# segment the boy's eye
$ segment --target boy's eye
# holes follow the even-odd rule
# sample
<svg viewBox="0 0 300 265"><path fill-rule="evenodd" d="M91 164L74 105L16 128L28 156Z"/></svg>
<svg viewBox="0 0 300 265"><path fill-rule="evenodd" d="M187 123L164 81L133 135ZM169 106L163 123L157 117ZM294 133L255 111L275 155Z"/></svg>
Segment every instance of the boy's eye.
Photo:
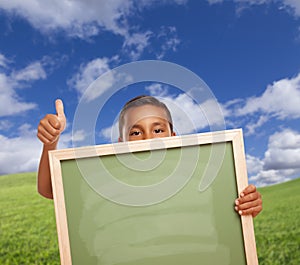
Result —
<svg viewBox="0 0 300 265"><path fill-rule="evenodd" d="M157 133L162 133L165 132L161 129L155 129L154 132Z"/></svg>
<svg viewBox="0 0 300 265"><path fill-rule="evenodd" d="M138 136L142 133L139 131L132 131L131 133L130 131L130 136Z"/></svg>

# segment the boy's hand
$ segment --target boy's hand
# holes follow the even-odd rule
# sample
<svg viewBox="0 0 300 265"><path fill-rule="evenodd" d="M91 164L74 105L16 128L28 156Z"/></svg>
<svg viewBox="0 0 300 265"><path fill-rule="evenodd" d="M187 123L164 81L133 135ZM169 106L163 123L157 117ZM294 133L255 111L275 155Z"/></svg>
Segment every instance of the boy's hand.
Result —
<svg viewBox="0 0 300 265"><path fill-rule="evenodd" d="M40 122L38 126L38 130L37 135L41 142L45 145L50 145L58 141L58 139L62 131L65 129L66 125L66 118L64 113L64 109L63 102L59 99L55 100L56 114L47 114Z"/></svg>
<svg viewBox="0 0 300 265"><path fill-rule="evenodd" d="M262 210L262 201L261 194L257 191L255 186L253 185L248 185L243 191L238 199L236 199L235 204L235 210L241 215L251 215L254 217L258 215Z"/></svg>

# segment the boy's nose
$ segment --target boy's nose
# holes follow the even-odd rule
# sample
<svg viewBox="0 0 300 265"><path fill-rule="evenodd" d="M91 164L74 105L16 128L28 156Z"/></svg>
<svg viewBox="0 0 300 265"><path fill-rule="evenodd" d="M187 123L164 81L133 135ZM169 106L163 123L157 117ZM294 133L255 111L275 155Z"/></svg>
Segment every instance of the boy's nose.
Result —
<svg viewBox="0 0 300 265"><path fill-rule="evenodd" d="M143 136L144 136L143 139L144 140L150 139L154 138L153 134L149 132L145 132Z"/></svg>

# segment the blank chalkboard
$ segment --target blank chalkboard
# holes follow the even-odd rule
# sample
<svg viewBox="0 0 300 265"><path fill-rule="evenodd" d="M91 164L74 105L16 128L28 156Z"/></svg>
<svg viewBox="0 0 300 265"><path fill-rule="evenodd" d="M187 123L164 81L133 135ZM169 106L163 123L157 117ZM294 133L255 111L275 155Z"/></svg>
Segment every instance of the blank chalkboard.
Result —
<svg viewBox="0 0 300 265"><path fill-rule="evenodd" d="M240 217L234 210L234 201L242 189L248 185L242 134L240 129L219 132L170 137L158 139L50 151L50 164L61 260L62 264L144 265L209 264L258 264L257 259L252 219L250 216Z"/></svg>

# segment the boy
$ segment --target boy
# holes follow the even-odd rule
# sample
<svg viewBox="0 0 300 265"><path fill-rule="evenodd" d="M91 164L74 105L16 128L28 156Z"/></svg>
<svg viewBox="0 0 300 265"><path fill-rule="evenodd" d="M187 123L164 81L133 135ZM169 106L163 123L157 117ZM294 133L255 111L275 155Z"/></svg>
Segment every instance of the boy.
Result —
<svg viewBox="0 0 300 265"><path fill-rule="evenodd" d="M124 106L120 114L119 121L119 141L127 141L142 140L162 137L175 136L173 129L173 124L171 115L166 105L155 98L150 96L139 96L127 102ZM47 198L53 198L48 157L48 151L56 149L60 135L66 126L66 118L64 112L63 104L61 100L56 100L56 115L52 114L46 115L39 123L37 136L44 145L38 172L38 192L43 196ZM240 195L235 202L235 210L241 215L252 215L254 218L262 209L262 201L261 196L254 185L248 185Z"/></svg>

